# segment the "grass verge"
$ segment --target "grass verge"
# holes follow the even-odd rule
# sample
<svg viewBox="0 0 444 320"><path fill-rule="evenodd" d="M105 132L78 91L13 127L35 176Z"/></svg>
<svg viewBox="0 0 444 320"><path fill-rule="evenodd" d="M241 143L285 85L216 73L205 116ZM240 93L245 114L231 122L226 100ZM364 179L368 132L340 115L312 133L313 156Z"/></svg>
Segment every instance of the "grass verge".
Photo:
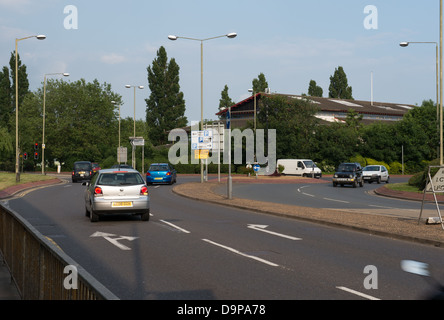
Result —
<svg viewBox="0 0 444 320"><path fill-rule="evenodd" d="M3 190L9 187L14 186L19 184L23 184L27 183L54 179L54 177L45 175L37 174L29 174L25 173L20 175L20 181L18 184L16 181L16 174L14 173L10 173L0 172L0 190Z"/></svg>
<svg viewBox="0 0 444 320"><path fill-rule="evenodd" d="M412 192L419 193L423 193L423 191L419 190L417 187L409 185L408 183L396 183L394 184L386 184L386 188L393 190L399 191Z"/></svg>

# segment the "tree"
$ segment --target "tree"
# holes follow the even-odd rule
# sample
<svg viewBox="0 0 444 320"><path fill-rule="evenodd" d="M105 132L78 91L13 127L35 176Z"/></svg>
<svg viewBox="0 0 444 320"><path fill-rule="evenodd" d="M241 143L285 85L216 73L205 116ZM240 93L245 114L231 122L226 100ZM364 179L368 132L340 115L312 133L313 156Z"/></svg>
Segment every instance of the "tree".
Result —
<svg viewBox="0 0 444 320"><path fill-rule="evenodd" d="M19 53L17 56L18 64L17 63L18 76L18 102L20 106L24 99L24 98L29 91L29 84L26 65L22 65ZM11 91L11 95L14 107L15 105L16 87L15 64L15 51L11 53L10 62L9 61L10 67ZM14 109L15 111L15 106Z"/></svg>
<svg viewBox="0 0 444 320"><path fill-rule="evenodd" d="M11 82L9 76L9 70L5 65L0 73L0 127L7 128L8 130L12 129L9 126L9 119L14 111L12 102L11 87Z"/></svg>
<svg viewBox="0 0 444 320"><path fill-rule="evenodd" d="M312 147L315 142L315 131L319 121L315 116L318 110L317 107L306 99L293 99L278 95L276 96L268 97L261 99L260 113L258 113L258 128L262 128L276 129L276 146L277 158L311 158L311 153Z"/></svg>
<svg viewBox="0 0 444 320"><path fill-rule="evenodd" d="M323 95L323 89L319 86L317 86L316 81L312 80L311 80L309 84L308 93L309 96L318 97L322 97Z"/></svg>
<svg viewBox="0 0 444 320"><path fill-rule="evenodd" d="M118 146L118 117L116 106L111 101L121 102L121 97L112 91L109 84L101 84L96 80L88 84L84 79L70 83L57 79L49 79L46 86L45 159L49 161L56 159L65 164L69 168L76 161L82 160L99 161L111 155L117 159L116 151ZM30 152L35 142L42 143L42 121L43 87L27 95L19 109L20 127L20 149L24 152Z"/></svg>
<svg viewBox="0 0 444 320"><path fill-rule="evenodd" d="M145 99L147 105L146 110L146 118L149 136L150 141L155 145L162 145L168 143L168 131L177 128L183 127L187 125L187 119L185 116L185 102L183 93L180 91L179 78L179 67L174 58L172 58L169 63L165 48L161 46L157 53L157 57L153 61L152 66L147 67L148 75L148 81L151 92L149 99Z"/></svg>
<svg viewBox="0 0 444 320"><path fill-rule="evenodd" d="M347 126L353 129L357 132L359 131L362 126L362 124L361 122L363 118L363 115L358 113L357 111L353 109L349 109L345 121Z"/></svg>
<svg viewBox="0 0 444 320"><path fill-rule="evenodd" d="M222 92L221 93L221 98L219 104L219 111L221 111L235 104L231 98L229 97L228 90L229 90L227 85L226 84Z"/></svg>
<svg viewBox="0 0 444 320"><path fill-rule="evenodd" d="M330 98L349 99L353 99L352 94L352 87L348 86L348 82L347 77L342 66L340 66L336 69L335 70L334 75L330 77L329 96Z"/></svg>
<svg viewBox="0 0 444 320"><path fill-rule="evenodd" d="M265 75L262 73L260 73L258 77L258 78L253 79L252 84L254 93L265 92L268 87L269 89L268 83L266 80Z"/></svg>

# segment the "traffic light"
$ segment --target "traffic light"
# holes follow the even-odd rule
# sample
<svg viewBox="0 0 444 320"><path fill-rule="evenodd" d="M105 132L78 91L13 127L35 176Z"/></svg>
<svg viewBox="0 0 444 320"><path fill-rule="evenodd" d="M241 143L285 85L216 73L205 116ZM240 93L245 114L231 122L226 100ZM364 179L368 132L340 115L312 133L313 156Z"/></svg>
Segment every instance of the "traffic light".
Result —
<svg viewBox="0 0 444 320"><path fill-rule="evenodd" d="M26 160L28 159L28 154L26 151L23 156L23 159Z"/></svg>
<svg viewBox="0 0 444 320"><path fill-rule="evenodd" d="M39 156L39 153L38 152L34 152L34 159L37 160L38 160Z"/></svg>
<svg viewBox="0 0 444 320"><path fill-rule="evenodd" d="M34 145L34 149L37 150L38 150L38 143L35 143Z"/></svg>

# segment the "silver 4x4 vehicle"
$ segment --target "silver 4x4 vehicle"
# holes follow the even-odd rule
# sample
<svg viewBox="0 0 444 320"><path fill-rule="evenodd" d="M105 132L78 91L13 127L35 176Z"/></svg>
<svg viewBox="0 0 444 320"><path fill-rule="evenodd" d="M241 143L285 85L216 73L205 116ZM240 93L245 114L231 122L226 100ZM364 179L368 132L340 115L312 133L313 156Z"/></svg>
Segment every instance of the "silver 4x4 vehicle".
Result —
<svg viewBox="0 0 444 320"><path fill-rule="evenodd" d="M347 185L352 185L355 189L358 185L362 188L364 184L362 170L362 166L358 163L343 163L339 165L339 166L333 177L333 185L335 188L338 184L342 186Z"/></svg>

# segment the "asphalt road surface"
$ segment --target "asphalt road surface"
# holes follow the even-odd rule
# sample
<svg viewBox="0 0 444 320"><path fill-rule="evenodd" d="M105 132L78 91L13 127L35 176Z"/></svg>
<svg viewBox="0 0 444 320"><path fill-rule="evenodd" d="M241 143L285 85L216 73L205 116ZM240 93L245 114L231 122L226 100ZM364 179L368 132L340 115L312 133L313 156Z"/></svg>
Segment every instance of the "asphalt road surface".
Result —
<svg viewBox="0 0 444 320"><path fill-rule="evenodd" d="M9 200L6 204L24 217L43 234L53 240L63 250L117 296L125 300L291 300L318 299L337 300L360 299L419 299L431 289L430 285L420 277L400 271L400 262L405 258L429 263L436 270L443 270L442 249L434 247L396 240L335 228L190 200L174 194L171 186L150 186L152 216L149 222L142 222L139 217L122 216L103 219L96 223L91 223L84 213L83 193L85 187L68 181L64 184L43 188ZM332 192L354 191L359 189L332 188ZM177 181L181 184L196 178L188 178ZM316 189L304 190L308 194Z"/></svg>
<svg viewBox="0 0 444 320"><path fill-rule="evenodd" d="M391 216L399 216L413 218L418 218L420 213L421 206L421 202L417 201L403 200L384 197L375 195L373 191L385 184L370 183L365 183L363 187L353 188L352 186L336 187L332 187L331 178L322 178L323 183L278 184L243 184L241 183L233 184L233 196L240 198L314 208L338 209L355 210L361 213L373 213L377 210L380 215L381 213ZM391 177L391 183L400 183L408 181L407 177ZM215 191L220 194L226 195L226 187L220 185ZM429 210L436 211L435 205L429 202L425 204L424 209Z"/></svg>

